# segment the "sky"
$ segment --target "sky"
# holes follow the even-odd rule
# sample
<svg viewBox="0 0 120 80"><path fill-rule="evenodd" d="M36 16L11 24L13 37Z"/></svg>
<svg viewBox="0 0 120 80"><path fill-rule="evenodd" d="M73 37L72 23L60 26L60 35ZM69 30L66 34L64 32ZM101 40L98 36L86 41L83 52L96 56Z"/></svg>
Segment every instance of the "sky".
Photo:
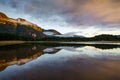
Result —
<svg viewBox="0 0 120 80"><path fill-rule="evenodd" d="M0 11L5 13L6 14L10 17L14 18L18 18L20 17L25 19L36 24L45 29L55 29L60 32L64 34L64 33L75 32L79 34L80 35L88 36L88 37L101 34L119 34L120 32L120 0L0 0Z"/></svg>

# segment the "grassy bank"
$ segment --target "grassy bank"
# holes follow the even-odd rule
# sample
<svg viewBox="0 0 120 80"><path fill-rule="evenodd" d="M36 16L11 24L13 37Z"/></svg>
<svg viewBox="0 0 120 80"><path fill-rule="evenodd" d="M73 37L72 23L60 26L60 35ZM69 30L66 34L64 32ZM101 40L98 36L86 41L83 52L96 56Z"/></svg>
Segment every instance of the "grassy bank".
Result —
<svg viewBox="0 0 120 80"><path fill-rule="evenodd" d="M18 44L22 44L27 42L25 41L0 41L0 46L11 45Z"/></svg>

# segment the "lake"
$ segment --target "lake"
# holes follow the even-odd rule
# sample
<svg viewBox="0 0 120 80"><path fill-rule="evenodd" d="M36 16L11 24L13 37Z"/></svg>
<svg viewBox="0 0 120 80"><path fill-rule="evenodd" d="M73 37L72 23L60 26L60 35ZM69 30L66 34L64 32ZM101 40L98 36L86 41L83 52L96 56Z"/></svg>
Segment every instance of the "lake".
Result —
<svg viewBox="0 0 120 80"><path fill-rule="evenodd" d="M79 45L55 45L49 44L51 45L41 44L20 44L22 45L3 46L0 47L0 80L120 80L120 46L118 45L101 45L103 44L97 45Z"/></svg>

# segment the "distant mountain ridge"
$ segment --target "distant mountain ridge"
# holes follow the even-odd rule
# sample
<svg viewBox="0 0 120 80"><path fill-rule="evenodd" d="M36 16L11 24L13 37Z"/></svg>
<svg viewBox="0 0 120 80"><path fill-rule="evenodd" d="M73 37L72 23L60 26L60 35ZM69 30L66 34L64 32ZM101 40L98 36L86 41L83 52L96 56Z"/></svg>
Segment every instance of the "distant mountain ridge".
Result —
<svg viewBox="0 0 120 80"><path fill-rule="evenodd" d="M3 40L32 40L47 41L120 41L120 35L113 35L105 34L97 35L93 37L85 37L81 35L78 35L82 33L78 32L74 32L63 34L62 34L59 32L53 29L46 30L42 28L37 25L25 20L26 19L18 18L16 19L10 18L6 15L4 13L0 12L0 38L1 36L0 40L2 41Z"/></svg>
<svg viewBox="0 0 120 80"><path fill-rule="evenodd" d="M4 13L0 12L0 33L14 34L26 37L37 38L45 37L49 36L43 33L44 31L48 31L52 33L54 33L54 35L59 34L61 34L57 31L55 30L45 30L35 24L32 23L27 21L24 19L20 18L16 19L10 18L6 15Z"/></svg>

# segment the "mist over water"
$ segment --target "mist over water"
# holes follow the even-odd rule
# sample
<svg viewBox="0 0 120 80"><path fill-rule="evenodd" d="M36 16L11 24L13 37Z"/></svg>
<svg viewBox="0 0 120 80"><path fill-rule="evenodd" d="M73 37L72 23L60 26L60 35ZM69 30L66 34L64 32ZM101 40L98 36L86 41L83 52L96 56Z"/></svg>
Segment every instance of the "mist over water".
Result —
<svg viewBox="0 0 120 80"><path fill-rule="evenodd" d="M85 45L87 46L81 45L77 46L73 45L69 46L53 46L51 45L47 46L39 44L22 44L24 45L20 45L8 46L0 47L0 80L119 80L120 78L120 67L119 69L120 63L119 65L120 57L120 46L116 45L91 45Z"/></svg>

